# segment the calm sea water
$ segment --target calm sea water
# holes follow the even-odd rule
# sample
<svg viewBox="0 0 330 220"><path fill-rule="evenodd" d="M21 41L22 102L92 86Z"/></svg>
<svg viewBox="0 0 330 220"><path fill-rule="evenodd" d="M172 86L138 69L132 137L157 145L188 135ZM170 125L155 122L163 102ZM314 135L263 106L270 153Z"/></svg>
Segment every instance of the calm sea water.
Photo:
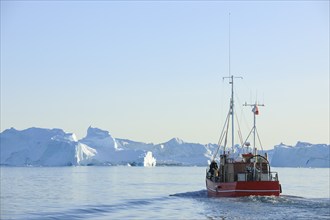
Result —
<svg viewBox="0 0 330 220"><path fill-rule="evenodd" d="M329 184L330 169L286 168L274 168L273 171L278 171L283 191L282 197L212 198L207 197L204 177L205 167L126 167L122 166L110 167L95 167L1 167L1 219L330 219L330 199Z"/></svg>

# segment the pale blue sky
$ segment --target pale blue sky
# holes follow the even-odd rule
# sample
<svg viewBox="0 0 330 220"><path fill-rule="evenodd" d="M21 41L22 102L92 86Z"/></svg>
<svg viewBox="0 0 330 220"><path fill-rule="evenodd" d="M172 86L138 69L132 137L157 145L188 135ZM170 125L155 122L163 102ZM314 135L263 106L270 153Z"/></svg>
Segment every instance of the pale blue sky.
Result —
<svg viewBox="0 0 330 220"><path fill-rule="evenodd" d="M259 132L265 149L282 142L294 145L298 140L316 143L329 143L329 1L233 1L124 1L1 1L1 131L11 127L22 130L29 127L62 128L68 132L76 133L79 138L85 137L88 126L109 130L114 137L126 138L138 141L160 143L176 136L188 142L217 143L228 106L230 85L221 78L228 75L228 14L231 13L231 73L245 78L236 82L238 113L245 112L241 128L246 136L253 118L249 108L241 109L241 103L257 99L266 104L258 118Z"/></svg>

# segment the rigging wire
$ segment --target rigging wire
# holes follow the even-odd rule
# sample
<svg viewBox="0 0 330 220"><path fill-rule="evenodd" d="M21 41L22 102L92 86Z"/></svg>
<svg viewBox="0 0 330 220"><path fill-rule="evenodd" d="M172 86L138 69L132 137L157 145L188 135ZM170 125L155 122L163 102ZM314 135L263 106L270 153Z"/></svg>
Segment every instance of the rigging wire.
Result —
<svg viewBox="0 0 330 220"><path fill-rule="evenodd" d="M225 154L225 150L227 145L227 139L228 135L229 125L230 124L229 121L229 116L228 119L228 120L226 133L224 145L224 152ZM228 116L230 115L231 114L230 112Z"/></svg>
<svg viewBox="0 0 330 220"><path fill-rule="evenodd" d="M239 126L243 125L243 127L240 127L241 133L241 134L244 133L250 129L250 125L249 125L248 121L244 112L245 112L245 108L242 107L244 106L240 98L239 93L234 87L235 91L235 97L236 101L238 104L236 105L236 109L238 109L240 113L239 117L238 118L238 114L236 119ZM238 111L234 112L237 113ZM239 118L240 118L241 119L237 119ZM244 83L244 80L243 81Z"/></svg>
<svg viewBox="0 0 330 220"><path fill-rule="evenodd" d="M254 128L253 126L249 133L245 141L243 142L244 144L248 142L247 141L249 138L251 134L254 129Z"/></svg>
<svg viewBox="0 0 330 220"><path fill-rule="evenodd" d="M212 160L214 160L216 156L217 155L219 150L221 146L221 144L225 135L226 135L226 140L227 138L228 129L229 121L230 111L229 111L226 118L225 123L221 132L221 133L218 143L218 147L212 158ZM225 132L226 124L227 125L227 129ZM225 146L226 144L227 140L226 142L225 140Z"/></svg>
<svg viewBox="0 0 330 220"><path fill-rule="evenodd" d="M238 132L239 140L242 147L243 145L243 140L240 127L240 124L238 120L237 114L235 112L235 115L238 127Z"/></svg>
<svg viewBox="0 0 330 220"><path fill-rule="evenodd" d="M262 143L261 142L258 131L257 132L257 128L255 128L256 130L258 140L262 151L263 151Z"/></svg>
<svg viewBox="0 0 330 220"><path fill-rule="evenodd" d="M241 146L239 149L238 153L235 159L237 159L241 153L242 150L244 146L243 143L243 139L241 131L239 122L237 114L235 112L235 115L237 123L238 129L238 133L239 139Z"/></svg>

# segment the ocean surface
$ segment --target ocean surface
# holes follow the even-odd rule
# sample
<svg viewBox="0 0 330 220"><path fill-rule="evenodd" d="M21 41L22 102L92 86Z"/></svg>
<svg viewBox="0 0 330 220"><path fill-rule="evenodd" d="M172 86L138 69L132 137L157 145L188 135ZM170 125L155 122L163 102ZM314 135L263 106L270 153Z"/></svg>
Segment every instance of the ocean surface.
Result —
<svg viewBox="0 0 330 220"><path fill-rule="evenodd" d="M89 166L87 167L1 167L1 219L206 219L210 220L215 219L330 219L330 185L329 181L330 169L326 168L272 168L273 172L278 170L283 192L280 197L211 198L208 197L205 188L205 167L131 167L121 166L107 167Z"/></svg>

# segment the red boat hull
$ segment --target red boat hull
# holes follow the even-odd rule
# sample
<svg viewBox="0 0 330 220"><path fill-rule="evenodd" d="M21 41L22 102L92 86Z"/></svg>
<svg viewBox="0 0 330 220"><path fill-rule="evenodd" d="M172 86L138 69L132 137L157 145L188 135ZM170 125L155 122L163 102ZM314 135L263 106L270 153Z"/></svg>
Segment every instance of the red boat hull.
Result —
<svg viewBox="0 0 330 220"><path fill-rule="evenodd" d="M278 181L248 181L226 182L214 182L206 178L206 185L209 196L222 197L232 197L255 196L279 196L281 192L281 187Z"/></svg>

